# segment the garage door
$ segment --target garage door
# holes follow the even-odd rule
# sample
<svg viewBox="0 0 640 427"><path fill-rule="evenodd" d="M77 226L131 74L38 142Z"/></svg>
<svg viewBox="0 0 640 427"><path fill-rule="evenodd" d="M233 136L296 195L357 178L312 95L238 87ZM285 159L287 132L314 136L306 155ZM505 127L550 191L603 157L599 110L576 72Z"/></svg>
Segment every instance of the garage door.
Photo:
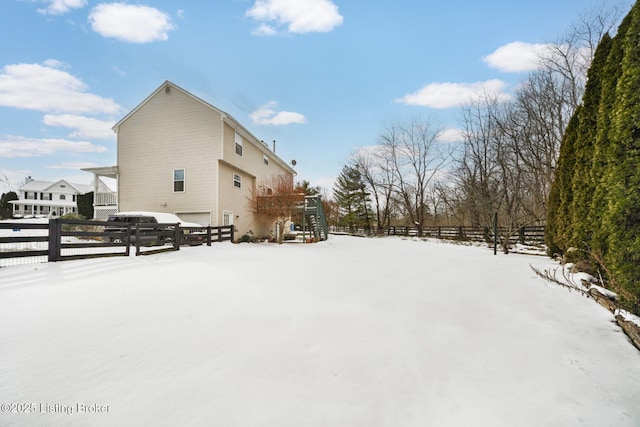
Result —
<svg viewBox="0 0 640 427"><path fill-rule="evenodd" d="M207 226L211 224L211 212L187 212L185 213L175 213L179 218L186 222L190 222L197 223L203 226Z"/></svg>

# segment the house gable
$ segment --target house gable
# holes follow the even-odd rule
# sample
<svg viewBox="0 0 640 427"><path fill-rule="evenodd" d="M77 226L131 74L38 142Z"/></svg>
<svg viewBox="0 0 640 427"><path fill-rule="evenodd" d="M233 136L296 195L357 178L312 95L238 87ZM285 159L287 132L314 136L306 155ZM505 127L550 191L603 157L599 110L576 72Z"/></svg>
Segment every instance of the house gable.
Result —
<svg viewBox="0 0 640 427"><path fill-rule="evenodd" d="M295 175L295 171L231 116L170 82L166 81L113 127L117 135L118 207L122 211L152 211L188 215L195 217L209 218L212 225L221 225L225 214L238 226L238 232L243 233L255 227L248 200L256 183L269 176L284 174ZM238 140L243 148L237 152L234 147Z"/></svg>

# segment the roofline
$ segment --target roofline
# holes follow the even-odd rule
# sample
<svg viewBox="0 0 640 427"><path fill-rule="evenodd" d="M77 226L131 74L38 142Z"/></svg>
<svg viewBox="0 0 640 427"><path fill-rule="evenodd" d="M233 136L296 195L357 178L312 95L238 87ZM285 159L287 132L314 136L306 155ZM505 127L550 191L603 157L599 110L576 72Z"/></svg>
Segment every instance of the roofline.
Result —
<svg viewBox="0 0 640 427"><path fill-rule="evenodd" d="M60 180L54 182L43 190L41 191L46 191L50 189L52 187L60 183L64 183L72 187L75 191L79 193L81 192L79 188L76 187L77 184L70 183L70 182L64 179L60 179Z"/></svg>
<svg viewBox="0 0 640 427"><path fill-rule="evenodd" d="M255 146L259 147L262 151L266 150L270 157L278 162L280 166L285 168L289 172L295 176L297 172L268 147L264 144L235 118L229 114L187 91L169 80L165 80L161 85L112 127L112 129L117 135L120 125L141 108L162 90L166 87L169 86L178 90L184 94L211 109L219 113L224 119L227 118L235 124L250 136L250 140Z"/></svg>
<svg viewBox="0 0 640 427"><path fill-rule="evenodd" d="M192 98L210 108L222 114L226 114L225 112L187 91L169 80L166 80L155 90L133 109L112 127L112 130L117 133L119 126L131 116L145 105L152 98L156 95L163 89L168 86L170 86L180 91L184 94Z"/></svg>
<svg viewBox="0 0 640 427"><path fill-rule="evenodd" d="M253 145L257 147L262 151L269 155L270 158L278 162L279 165L284 168L293 175L297 175L296 171L265 144L259 140L248 130L239 122L232 116L222 111L223 119L227 118L235 124L250 136L250 141Z"/></svg>
<svg viewBox="0 0 640 427"><path fill-rule="evenodd" d="M95 167L83 168L80 170L87 172L92 173L96 175L110 178L117 179L118 170L117 166L103 166L101 167Z"/></svg>

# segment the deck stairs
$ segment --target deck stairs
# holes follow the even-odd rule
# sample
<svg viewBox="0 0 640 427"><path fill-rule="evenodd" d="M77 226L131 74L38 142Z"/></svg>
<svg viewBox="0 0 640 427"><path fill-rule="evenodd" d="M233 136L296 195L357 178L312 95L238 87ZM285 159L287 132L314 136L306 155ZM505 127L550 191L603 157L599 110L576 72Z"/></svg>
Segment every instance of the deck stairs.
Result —
<svg viewBox="0 0 640 427"><path fill-rule="evenodd" d="M305 196L304 201L304 206L300 206L300 208L303 212L303 226L307 226L312 236L316 241L327 240L329 234L327 221L324 212L320 196Z"/></svg>

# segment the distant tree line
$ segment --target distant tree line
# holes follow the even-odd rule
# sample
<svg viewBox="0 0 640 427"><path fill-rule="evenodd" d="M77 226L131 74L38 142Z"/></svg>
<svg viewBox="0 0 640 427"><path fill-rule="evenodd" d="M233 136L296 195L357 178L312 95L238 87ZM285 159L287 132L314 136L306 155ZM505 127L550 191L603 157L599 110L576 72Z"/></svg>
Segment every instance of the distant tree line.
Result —
<svg viewBox="0 0 640 427"><path fill-rule="evenodd" d="M602 37L588 73L588 79L582 103L574 112L561 144L557 170L550 192L546 239L550 252L564 255L574 261L582 261L608 276L609 283L637 312L640 307L640 4L636 3L623 20L613 38L606 34Z"/></svg>

